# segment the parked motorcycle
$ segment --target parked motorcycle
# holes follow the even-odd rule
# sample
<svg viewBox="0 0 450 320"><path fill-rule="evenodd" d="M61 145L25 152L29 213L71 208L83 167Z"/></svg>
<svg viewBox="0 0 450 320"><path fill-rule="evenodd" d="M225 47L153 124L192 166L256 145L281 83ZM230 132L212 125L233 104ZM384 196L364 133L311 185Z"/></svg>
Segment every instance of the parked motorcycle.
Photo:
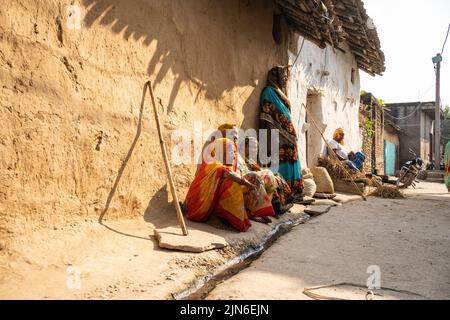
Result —
<svg viewBox="0 0 450 320"><path fill-rule="evenodd" d="M411 184L414 188L417 181L418 183L417 177L419 173L423 167L423 160L419 157L416 154L411 148L409 151L415 158L406 162L404 166L401 168L398 180L396 182L396 186L399 188L408 188Z"/></svg>

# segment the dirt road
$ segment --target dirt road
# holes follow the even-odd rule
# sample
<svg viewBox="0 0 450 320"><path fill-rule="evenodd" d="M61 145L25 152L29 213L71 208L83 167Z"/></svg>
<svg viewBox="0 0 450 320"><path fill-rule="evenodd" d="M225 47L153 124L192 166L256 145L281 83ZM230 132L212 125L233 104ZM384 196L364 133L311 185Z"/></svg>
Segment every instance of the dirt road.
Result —
<svg viewBox="0 0 450 320"><path fill-rule="evenodd" d="M442 184L426 183L419 183L417 190L408 190L408 199L396 200L381 199L370 197L367 202L360 201L334 208L328 213L295 228L289 233L281 238L248 268L232 278L218 285L209 295L208 299L310 299L302 293L305 288L345 282L365 286L369 276L368 267L373 270L379 266L381 287L395 289L376 291L382 295L375 295L374 299L450 299L450 196ZM335 286L330 288L310 291L328 297L351 299L365 299L366 289L359 289L353 286Z"/></svg>

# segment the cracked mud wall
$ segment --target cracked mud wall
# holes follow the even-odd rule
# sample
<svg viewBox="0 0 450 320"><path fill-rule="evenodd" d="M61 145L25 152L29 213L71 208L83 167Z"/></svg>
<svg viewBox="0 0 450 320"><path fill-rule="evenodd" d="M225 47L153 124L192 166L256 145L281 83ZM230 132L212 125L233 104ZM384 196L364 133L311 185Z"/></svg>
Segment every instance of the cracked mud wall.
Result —
<svg viewBox="0 0 450 320"><path fill-rule="evenodd" d="M256 125L259 96L265 82L267 69L282 62L285 50L274 42L272 34L273 1L234 0L230 1L161 1L80 0L76 1L34 0L3 0L0 11L0 233L5 240L39 227L53 228L62 224L97 218L104 212L106 219L146 216L147 221L151 220L151 213L166 208L170 199L165 188L167 181L149 96L142 114L140 109L143 85L148 78L153 82L168 149L172 146L170 135L177 127L192 131L193 121L201 121L204 131L226 121L232 121L247 127ZM180 199L183 199L194 173L195 165L180 165L173 168Z"/></svg>

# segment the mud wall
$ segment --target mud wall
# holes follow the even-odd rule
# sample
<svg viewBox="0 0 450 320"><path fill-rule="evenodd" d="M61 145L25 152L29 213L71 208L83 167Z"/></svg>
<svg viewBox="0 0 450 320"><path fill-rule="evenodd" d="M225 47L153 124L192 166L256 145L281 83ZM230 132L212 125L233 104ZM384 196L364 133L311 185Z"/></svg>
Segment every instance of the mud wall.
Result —
<svg viewBox="0 0 450 320"><path fill-rule="evenodd" d="M204 131L226 121L236 122L246 128L256 124L259 96L265 82L267 69L282 62L286 50L274 42L272 34L273 1L236 0L228 1L199 0L195 1L149 0L132 1L110 0L3 0L0 9L0 200L1 232L15 235L28 226L42 225L52 227L66 221L95 218L103 214L106 218L144 216L149 220L154 210L163 210L170 198L166 190L166 177L149 96L141 110L142 89L146 80L152 80L169 151L172 144L170 137L175 128L191 130L195 121L200 122ZM195 168L195 164L175 166L174 172L180 198L184 198Z"/></svg>
<svg viewBox="0 0 450 320"><path fill-rule="evenodd" d="M317 163L317 157L326 151L326 146L310 119L306 118L305 104L307 105L327 139L332 139L332 134L336 128L342 127L345 132L345 148L356 151L360 150L362 143L359 128L359 96L360 84L359 71L355 58L348 47L341 45L345 51L343 52L328 45L324 50L308 40L303 41L301 36L291 38L289 57L290 64L293 64L299 51L300 54L292 71L292 79L288 94L294 106L292 112L299 139L299 145L302 167L313 166ZM307 121L310 125L304 126Z"/></svg>

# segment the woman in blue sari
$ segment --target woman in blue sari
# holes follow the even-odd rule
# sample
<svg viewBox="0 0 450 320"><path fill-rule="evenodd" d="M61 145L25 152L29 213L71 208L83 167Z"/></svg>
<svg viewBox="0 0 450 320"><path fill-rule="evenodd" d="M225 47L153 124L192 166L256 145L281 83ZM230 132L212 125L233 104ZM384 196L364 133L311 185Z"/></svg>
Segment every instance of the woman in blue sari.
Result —
<svg viewBox="0 0 450 320"><path fill-rule="evenodd" d="M289 75L288 71L288 67L278 66L271 69L268 74L267 85L263 90L261 96L260 127L264 129L279 129L279 167L278 171L283 177L289 185L293 193L299 195L302 191L302 185L301 170L297 146L297 135L293 125L291 111L291 105L289 100L286 95L287 83Z"/></svg>

